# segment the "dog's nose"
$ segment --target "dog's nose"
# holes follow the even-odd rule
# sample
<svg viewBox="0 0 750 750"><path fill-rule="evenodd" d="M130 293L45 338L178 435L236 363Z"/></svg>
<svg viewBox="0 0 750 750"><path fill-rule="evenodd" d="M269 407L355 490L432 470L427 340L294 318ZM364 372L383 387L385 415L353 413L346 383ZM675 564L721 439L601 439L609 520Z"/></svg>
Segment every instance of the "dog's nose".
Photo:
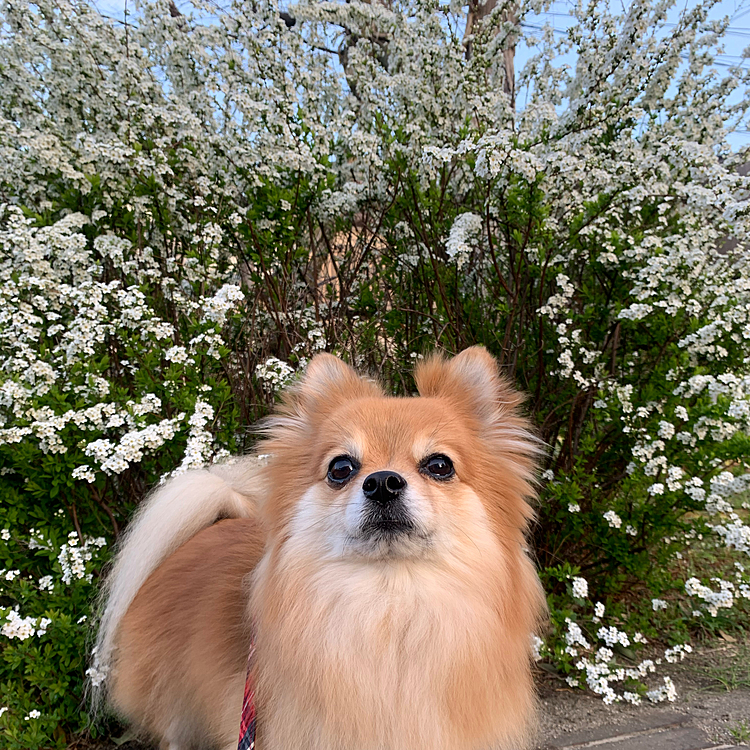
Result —
<svg viewBox="0 0 750 750"><path fill-rule="evenodd" d="M376 502L384 504L399 498L407 483L403 477L392 471L380 471L371 474L365 478L363 485L363 490L364 494L367 498Z"/></svg>

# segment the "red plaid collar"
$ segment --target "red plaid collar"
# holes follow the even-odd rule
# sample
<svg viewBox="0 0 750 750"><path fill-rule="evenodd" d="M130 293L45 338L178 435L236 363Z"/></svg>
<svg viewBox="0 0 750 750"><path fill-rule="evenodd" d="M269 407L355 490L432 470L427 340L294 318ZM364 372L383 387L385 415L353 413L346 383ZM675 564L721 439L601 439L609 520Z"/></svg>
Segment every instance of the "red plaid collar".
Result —
<svg viewBox="0 0 750 750"><path fill-rule="evenodd" d="M238 750L254 750L255 743L256 727L255 686L254 684L252 665L255 648L255 644L253 640L249 652L247 673L242 711L238 746Z"/></svg>

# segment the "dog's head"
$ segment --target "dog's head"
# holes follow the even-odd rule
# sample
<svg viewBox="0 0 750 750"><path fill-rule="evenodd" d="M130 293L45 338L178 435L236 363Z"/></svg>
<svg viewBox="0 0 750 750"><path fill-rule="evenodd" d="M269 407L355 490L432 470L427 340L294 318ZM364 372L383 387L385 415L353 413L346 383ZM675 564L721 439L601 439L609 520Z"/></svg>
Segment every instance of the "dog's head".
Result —
<svg viewBox="0 0 750 750"><path fill-rule="evenodd" d="M436 355L420 364L415 374L420 397L398 398L384 395L380 387L332 355L315 356L300 383L285 392L280 407L267 424L268 436L263 450L273 455L267 469L271 492L262 510L274 540L310 551L320 560L392 561L398 559L444 559L486 554L501 548L519 548L531 511L526 499L533 494L534 459L540 448L517 411L520 396L499 377L494 359L482 348L474 346L448 361Z"/></svg>

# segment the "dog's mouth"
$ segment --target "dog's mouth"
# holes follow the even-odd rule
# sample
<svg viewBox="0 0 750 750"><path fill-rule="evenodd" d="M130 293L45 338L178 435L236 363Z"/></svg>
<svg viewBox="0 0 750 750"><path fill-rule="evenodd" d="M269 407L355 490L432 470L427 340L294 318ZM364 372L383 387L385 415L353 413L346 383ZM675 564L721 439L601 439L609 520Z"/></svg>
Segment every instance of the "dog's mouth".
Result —
<svg viewBox="0 0 750 750"><path fill-rule="evenodd" d="M366 538L373 538L394 539L404 535L416 533L416 525L412 517L402 502L394 502L386 504L372 504L365 513L360 526L361 535Z"/></svg>
<svg viewBox="0 0 750 750"><path fill-rule="evenodd" d="M387 541L396 539L403 536L408 536L416 533L416 527L411 521L401 518L388 519L380 518L366 520L361 527L361 533L364 538Z"/></svg>
<svg viewBox="0 0 750 750"><path fill-rule="evenodd" d="M357 536L351 540L358 551L369 557L384 558L420 556L429 545L429 537L404 508L375 508L366 513L359 527Z"/></svg>

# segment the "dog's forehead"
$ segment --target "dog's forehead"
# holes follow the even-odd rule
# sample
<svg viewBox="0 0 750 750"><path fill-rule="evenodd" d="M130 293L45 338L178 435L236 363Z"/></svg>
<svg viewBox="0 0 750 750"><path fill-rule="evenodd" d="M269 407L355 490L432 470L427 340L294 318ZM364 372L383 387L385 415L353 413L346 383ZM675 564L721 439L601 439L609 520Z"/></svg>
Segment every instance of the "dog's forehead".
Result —
<svg viewBox="0 0 750 750"><path fill-rule="evenodd" d="M326 441L344 447L353 453L366 458L393 457L400 455L423 456L456 441L464 427L450 404L441 399L416 397L383 397L359 399L340 406L324 429Z"/></svg>

